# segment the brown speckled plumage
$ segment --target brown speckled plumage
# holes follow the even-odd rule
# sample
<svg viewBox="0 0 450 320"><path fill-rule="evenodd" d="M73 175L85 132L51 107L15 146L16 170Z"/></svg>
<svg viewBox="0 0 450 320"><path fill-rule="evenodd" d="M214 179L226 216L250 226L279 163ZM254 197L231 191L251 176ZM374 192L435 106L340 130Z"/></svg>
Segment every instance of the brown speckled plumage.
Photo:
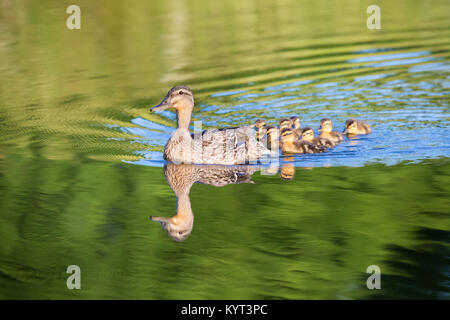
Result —
<svg viewBox="0 0 450 320"><path fill-rule="evenodd" d="M194 99L192 91L187 86L176 86L170 90L160 104L150 110L155 111L164 110L168 108L175 108L177 112L177 128L167 143L164 149L164 159L172 162L179 163L214 164L224 164L229 165L246 163L256 161L263 156L269 154L269 150L261 143L256 139L254 126L239 127L205 130L200 134L195 134L191 135L189 131L189 126L194 105Z"/></svg>

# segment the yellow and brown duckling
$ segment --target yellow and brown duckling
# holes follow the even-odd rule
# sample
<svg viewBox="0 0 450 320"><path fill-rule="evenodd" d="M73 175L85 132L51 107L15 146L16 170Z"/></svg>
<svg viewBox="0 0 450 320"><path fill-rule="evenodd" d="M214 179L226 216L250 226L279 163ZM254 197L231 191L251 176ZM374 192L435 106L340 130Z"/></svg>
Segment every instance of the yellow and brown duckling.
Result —
<svg viewBox="0 0 450 320"><path fill-rule="evenodd" d="M293 131L290 129L285 129L281 134L281 148L283 153L293 154L298 153L298 154L313 153L319 153L324 152L328 149L323 146L314 144L308 141L296 140Z"/></svg>
<svg viewBox="0 0 450 320"><path fill-rule="evenodd" d="M281 118L279 122L279 128L280 132L281 132L286 129L291 129L291 123L290 119L286 118Z"/></svg>
<svg viewBox="0 0 450 320"><path fill-rule="evenodd" d="M277 151L279 148L279 139L280 141L279 134L279 129L273 126L268 126L267 129L267 147L272 151Z"/></svg>
<svg viewBox="0 0 450 320"><path fill-rule="evenodd" d="M257 140L260 141L262 140L266 133L266 121L262 119L258 119L255 123L256 135Z"/></svg>
<svg viewBox="0 0 450 320"><path fill-rule="evenodd" d="M335 143L328 139L323 138L314 136L314 131L313 129L308 127L309 128L304 128L302 131L302 141L306 141L311 143L315 145L322 146L329 148L335 147Z"/></svg>
<svg viewBox="0 0 450 320"><path fill-rule="evenodd" d="M279 124L279 132L282 132L287 129L291 129L292 130L294 123L293 118L297 118L298 120L296 123L299 129L300 127L300 122L298 118L299 117L292 117L290 118L284 118L280 119ZM300 133L299 130L293 130L294 136L297 141L300 137Z"/></svg>
<svg viewBox="0 0 450 320"><path fill-rule="evenodd" d="M295 139L300 139L302 131L301 126L300 120L298 116L294 116L290 117L291 124L294 134L294 136L297 138Z"/></svg>
<svg viewBox="0 0 450 320"><path fill-rule="evenodd" d="M323 118L320 122L320 126L319 131L321 132L320 137L320 138L324 138L329 140L336 144L342 142L344 139L344 135L337 131L333 131L333 128L331 119L325 118Z"/></svg>
<svg viewBox="0 0 450 320"><path fill-rule="evenodd" d="M351 136L354 135L370 134L372 131L370 125L365 122L359 120L353 119L348 119L347 121L346 119L345 127L346 127L343 133Z"/></svg>

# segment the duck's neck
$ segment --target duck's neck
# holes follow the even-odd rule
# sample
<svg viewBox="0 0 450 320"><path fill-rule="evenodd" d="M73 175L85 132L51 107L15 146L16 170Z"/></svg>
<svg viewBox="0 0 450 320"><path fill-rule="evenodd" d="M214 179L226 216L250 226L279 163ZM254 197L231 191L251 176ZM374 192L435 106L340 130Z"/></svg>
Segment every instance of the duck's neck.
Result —
<svg viewBox="0 0 450 320"><path fill-rule="evenodd" d="M189 195L186 193L182 193L184 194L178 194L177 197L177 215L184 216L188 215L192 215L191 203L190 202Z"/></svg>
<svg viewBox="0 0 450 320"><path fill-rule="evenodd" d="M189 130L189 127L191 119L191 110L187 109L181 109L177 111L177 129L184 129Z"/></svg>

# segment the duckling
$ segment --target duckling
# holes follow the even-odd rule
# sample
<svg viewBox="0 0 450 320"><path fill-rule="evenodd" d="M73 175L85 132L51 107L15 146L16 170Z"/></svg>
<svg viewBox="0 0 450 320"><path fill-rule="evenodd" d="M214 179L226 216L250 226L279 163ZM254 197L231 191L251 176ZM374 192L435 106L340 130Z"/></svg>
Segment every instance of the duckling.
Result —
<svg viewBox="0 0 450 320"><path fill-rule="evenodd" d="M326 118L322 118L320 122L320 127L318 131L321 132L320 137L320 138L324 138L329 140L337 144L338 143L342 142L344 139L344 135L337 131L333 131L332 123L331 119Z"/></svg>
<svg viewBox="0 0 450 320"><path fill-rule="evenodd" d="M279 129L273 126L268 126L267 129L267 146L272 152L277 151L278 151L279 147Z"/></svg>
<svg viewBox="0 0 450 320"><path fill-rule="evenodd" d="M280 119L279 124L280 133L287 129L292 129L293 124L292 120L292 116L291 119L285 118ZM299 139L300 135L297 130L294 131L294 136L296 140ZM299 121L298 124L300 123Z"/></svg>
<svg viewBox="0 0 450 320"><path fill-rule="evenodd" d="M345 125L346 129L343 132L343 133L351 136L352 135L370 134L372 131L370 125L365 122L359 120L353 119L347 119Z"/></svg>
<svg viewBox="0 0 450 320"><path fill-rule="evenodd" d="M265 137L266 131L266 121L261 119L257 119L259 120L256 120L255 125L254 125L256 129L256 139L259 141L263 140L264 135Z"/></svg>
<svg viewBox="0 0 450 320"><path fill-rule="evenodd" d="M314 133L313 129L308 127L309 128L304 128L302 132L302 141L306 141L316 145L323 146L329 148L335 147L335 143L328 139L319 137L314 138Z"/></svg>
<svg viewBox="0 0 450 320"><path fill-rule="evenodd" d="M286 118L281 118L279 122L279 126L280 132L281 132L286 129L291 129L291 123L290 119Z"/></svg>
<svg viewBox="0 0 450 320"><path fill-rule="evenodd" d="M292 129L285 129L281 134L281 148L283 152L288 154L297 153L301 154L308 153L319 153L327 151L326 147L320 145L316 145L307 141L299 140L295 140L295 138Z"/></svg>
<svg viewBox="0 0 450 320"><path fill-rule="evenodd" d="M293 129L294 135L297 138L295 139L300 139L302 131L301 126L300 120L298 116L292 116L291 118L290 116L291 125Z"/></svg>

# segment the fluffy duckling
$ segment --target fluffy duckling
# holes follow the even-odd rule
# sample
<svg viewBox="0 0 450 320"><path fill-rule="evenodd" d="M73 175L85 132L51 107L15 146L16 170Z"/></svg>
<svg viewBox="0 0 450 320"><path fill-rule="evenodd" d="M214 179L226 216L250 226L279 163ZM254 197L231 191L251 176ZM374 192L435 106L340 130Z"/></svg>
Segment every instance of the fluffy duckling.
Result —
<svg viewBox="0 0 450 320"><path fill-rule="evenodd" d="M349 135L353 135L370 134L372 131L370 125L365 122L359 120L353 119L347 119L345 125L346 129L342 132L345 134Z"/></svg>
<svg viewBox="0 0 450 320"><path fill-rule="evenodd" d="M335 143L328 139L323 138L319 137L314 137L314 131L313 129L308 127L309 128L304 128L302 132L302 141L306 141L315 145L323 146L329 148L335 147Z"/></svg>
<svg viewBox="0 0 450 320"><path fill-rule="evenodd" d="M293 133L292 129L285 129L281 134L281 148L283 152L288 154L297 153L301 154L308 153L319 153L327 151L326 147L320 145L316 145L307 141L296 140Z"/></svg>
<svg viewBox="0 0 450 320"><path fill-rule="evenodd" d="M290 119L286 118L281 118L279 122L279 128L281 133L282 131L287 129L291 129L291 123Z"/></svg>
<svg viewBox="0 0 450 320"><path fill-rule="evenodd" d="M294 136L297 138L295 139L300 139L302 131L301 126L300 120L298 116L294 116L290 117L291 124L294 134Z"/></svg>
<svg viewBox="0 0 450 320"><path fill-rule="evenodd" d="M257 140L260 141L262 140L266 133L266 121L261 119L257 119L255 123L256 135Z"/></svg>
<svg viewBox="0 0 450 320"><path fill-rule="evenodd" d="M273 126L268 126L267 129L267 147L272 151L277 151L279 147L279 129Z"/></svg>
<svg viewBox="0 0 450 320"><path fill-rule="evenodd" d="M321 132L320 137L320 138L324 138L329 140L337 144L338 143L342 142L344 139L344 135L337 131L333 131L332 123L331 119L325 118L324 118L320 121L320 125L319 132Z"/></svg>

